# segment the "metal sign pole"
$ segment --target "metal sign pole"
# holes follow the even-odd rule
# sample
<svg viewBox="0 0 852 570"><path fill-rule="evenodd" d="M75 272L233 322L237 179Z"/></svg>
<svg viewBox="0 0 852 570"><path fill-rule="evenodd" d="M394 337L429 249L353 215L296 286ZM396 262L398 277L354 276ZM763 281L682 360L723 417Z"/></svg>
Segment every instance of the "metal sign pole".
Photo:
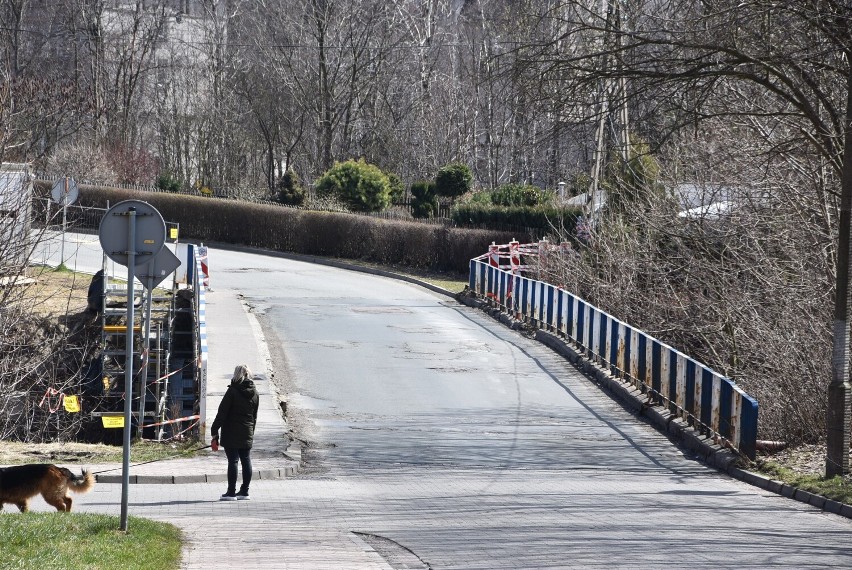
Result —
<svg viewBox="0 0 852 570"><path fill-rule="evenodd" d="M62 196L62 219L61 242L60 262L60 266L64 264L65 235L67 216L67 203L69 187L67 176L64 180L64 192Z"/></svg>
<svg viewBox="0 0 852 570"><path fill-rule="evenodd" d="M128 523L129 468L130 460L130 438L132 399L133 353L134 336L133 332L134 314L134 281L136 229L136 208L132 207L127 211L128 221L128 246L127 255L128 259L127 290L127 317L125 375L124 437L123 448L122 479L120 530L127 531Z"/></svg>
<svg viewBox="0 0 852 570"><path fill-rule="evenodd" d="M156 337L158 356L156 364L156 375L157 381L156 388L155 415L156 421L160 424L157 428L156 433L156 438L158 442L162 440L163 430L162 422L165 421L164 408L161 404L162 392L162 381L161 383L162 369L161 365L163 358L161 323L158 321Z"/></svg>
<svg viewBox="0 0 852 570"><path fill-rule="evenodd" d="M137 261L144 263L152 259L142 257L148 255L159 261L162 267L161 272L165 275L173 271L180 262L168 249L165 256L161 255L165 241L165 224L159 212L148 203L136 200L125 200L110 208L102 219L99 228L99 240L106 255L116 263L127 266L127 320L125 366L124 411L124 436L122 489L120 531L127 531L127 515L129 480L133 382L134 326L134 283ZM141 427L145 415L139 417ZM154 275L156 281L156 272L149 272ZM141 273L139 279L143 281Z"/></svg>
<svg viewBox="0 0 852 570"><path fill-rule="evenodd" d="M63 202L62 212L63 212L62 220L61 241L60 265L64 265L65 236L65 232L67 216L67 205Z"/></svg>
<svg viewBox="0 0 852 570"><path fill-rule="evenodd" d="M147 301L145 320L143 343L143 353L144 355L143 368L140 372L140 393L139 418L138 439L142 440L143 434L143 421L146 402L146 388L149 364L150 360L150 329L152 310L153 294L153 275L155 262L153 260L147 264L146 303Z"/></svg>

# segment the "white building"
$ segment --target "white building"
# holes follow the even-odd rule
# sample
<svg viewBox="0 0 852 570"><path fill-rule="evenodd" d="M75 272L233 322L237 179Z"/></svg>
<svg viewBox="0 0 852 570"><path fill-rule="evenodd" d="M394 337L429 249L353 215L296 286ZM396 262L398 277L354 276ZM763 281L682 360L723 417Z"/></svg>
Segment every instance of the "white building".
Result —
<svg viewBox="0 0 852 570"><path fill-rule="evenodd" d="M26 164L3 163L0 167L0 277L18 274L27 263L29 251L29 243L32 190L32 177Z"/></svg>

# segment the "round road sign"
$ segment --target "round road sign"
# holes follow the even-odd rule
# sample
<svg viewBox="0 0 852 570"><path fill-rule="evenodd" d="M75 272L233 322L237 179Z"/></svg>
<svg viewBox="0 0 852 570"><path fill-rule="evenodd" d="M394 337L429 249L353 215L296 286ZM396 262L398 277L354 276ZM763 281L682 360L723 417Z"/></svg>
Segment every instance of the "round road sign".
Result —
<svg viewBox="0 0 852 570"><path fill-rule="evenodd" d="M56 180L53 185L51 191L51 197L55 203L65 206L75 203L79 196L79 188L73 178L64 177Z"/></svg>
<svg viewBox="0 0 852 570"><path fill-rule="evenodd" d="M148 263L159 253L165 243L166 231L164 220L158 211L148 203L137 200L126 200L112 206L105 214L99 226L99 240L106 255L116 263L127 266L129 257L128 253L131 249L135 252L134 265L136 266ZM135 242L128 247L129 237L129 225L131 217L135 219ZM135 216L130 215L130 211L135 211Z"/></svg>

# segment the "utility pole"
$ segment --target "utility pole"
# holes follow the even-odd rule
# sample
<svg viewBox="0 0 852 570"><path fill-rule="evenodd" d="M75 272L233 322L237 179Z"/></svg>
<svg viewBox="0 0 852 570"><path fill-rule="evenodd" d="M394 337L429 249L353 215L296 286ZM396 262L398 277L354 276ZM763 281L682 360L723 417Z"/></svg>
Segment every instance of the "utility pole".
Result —
<svg viewBox="0 0 852 570"><path fill-rule="evenodd" d="M611 5L608 0L601 0L601 13L605 15L605 30L602 42L601 71L603 78L599 83L598 97L599 101L598 118L595 136L595 148L590 189L588 217L591 222L599 207L598 201L601 179L608 147L618 147L625 167L629 161L629 142L626 79L621 72L622 66L620 58L621 38L621 14L618 0ZM617 79L610 74L610 51L616 59ZM606 135L608 121L613 122L610 136ZM613 115L612 109L617 107L617 113Z"/></svg>

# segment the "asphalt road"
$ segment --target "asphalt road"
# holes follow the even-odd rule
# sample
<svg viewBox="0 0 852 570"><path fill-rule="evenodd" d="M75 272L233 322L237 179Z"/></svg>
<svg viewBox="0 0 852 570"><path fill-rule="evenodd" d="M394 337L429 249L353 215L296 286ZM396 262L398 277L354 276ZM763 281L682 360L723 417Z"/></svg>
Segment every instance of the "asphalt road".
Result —
<svg viewBox="0 0 852 570"><path fill-rule="evenodd" d="M621 409L563 360L539 344L454 301L406 283L338 269L248 254L218 251L211 258L216 288L237 290L261 318L281 386L289 394L297 431L308 443L309 473L291 485L323 486L315 510L323 519L339 517L339 492L366 493L364 502L348 502L340 526L394 552L410 551L433 568L656 567L834 567L851 565L850 521L739 483L682 455L665 438Z"/></svg>
<svg viewBox="0 0 852 570"><path fill-rule="evenodd" d="M183 528L194 545L184 565L188 568L418 568L450 569L545 568L836 568L852 566L852 522L741 483L684 456L661 435L623 410L562 359L543 346L450 299L400 281L277 258L212 249L210 253L212 316L225 300L239 298L260 321L271 358L269 368L288 397L291 429L307 444L305 473L293 479L254 482L251 502L219 503L220 485L140 485L132 490L131 514L172 521ZM81 511L115 512L119 485L101 485L78 503ZM229 330L229 321L209 319L208 330L222 338ZM224 545L213 560L204 557L204 541Z"/></svg>

